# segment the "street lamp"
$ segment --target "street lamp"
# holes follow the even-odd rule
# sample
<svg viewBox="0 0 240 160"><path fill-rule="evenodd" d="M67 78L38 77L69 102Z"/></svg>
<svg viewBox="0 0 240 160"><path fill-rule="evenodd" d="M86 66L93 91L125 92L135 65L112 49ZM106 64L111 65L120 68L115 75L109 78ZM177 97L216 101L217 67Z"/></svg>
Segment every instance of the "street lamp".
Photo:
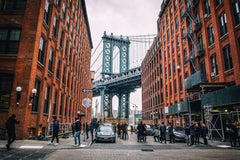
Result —
<svg viewBox="0 0 240 160"><path fill-rule="evenodd" d="M137 105L133 105L133 108L135 108L134 117L134 129L135 131L136 120L136 116L135 118L136 114L136 109L138 106Z"/></svg>

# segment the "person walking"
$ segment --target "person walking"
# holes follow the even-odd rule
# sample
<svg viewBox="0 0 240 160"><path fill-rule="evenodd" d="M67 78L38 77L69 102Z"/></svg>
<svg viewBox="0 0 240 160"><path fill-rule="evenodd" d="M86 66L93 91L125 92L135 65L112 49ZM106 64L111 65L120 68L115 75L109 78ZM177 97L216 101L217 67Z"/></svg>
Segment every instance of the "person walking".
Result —
<svg viewBox="0 0 240 160"><path fill-rule="evenodd" d="M8 143L6 145L8 152L10 149L10 145L15 141L16 137L15 128L15 124L19 124L21 122L16 120L16 118L15 120L16 116L15 114L12 114L11 118L10 116L6 123L6 127L8 134Z"/></svg>
<svg viewBox="0 0 240 160"><path fill-rule="evenodd" d="M122 133L123 131L122 139L125 140L127 139L127 124L125 122L122 126Z"/></svg>
<svg viewBox="0 0 240 160"><path fill-rule="evenodd" d="M75 124L73 122L71 126L72 128L72 134L74 138L75 132Z"/></svg>
<svg viewBox="0 0 240 160"><path fill-rule="evenodd" d="M186 141L187 145L191 145L190 132L190 128L189 123L186 123L185 129Z"/></svg>
<svg viewBox="0 0 240 160"><path fill-rule="evenodd" d="M142 123L142 121L138 124L137 128L138 132L137 130L137 138L138 142L142 142L141 141L143 137L143 133L144 127Z"/></svg>
<svg viewBox="0 0 240 160"><path fill-rule="evenodd" d="M161 138L160 136L161 144L164 139L165 141L165 145L166 143L166 125L165 127L164 122L162 122L162 124L160 126L160 130Z"/></svg>
<svg viewBox="0 0 240 160"><path fill-rule="evenodd" d="M92 142L94 142L93 135L94 128L96 130L98 126L97 120L95 117L90 124L89 127L89 129L91 133Z"/></svg>
<svg viewBox="0 0 240 160"><path fill-rule="evenodd" d="M159 142L159 131L157 126L156 125L153 131L154 140L155 142Z"/></svg>
<svg viewBox="0 0 240 160"><path fill-rule="evenodd" d="M81 133L81 123L79 118L76 118L75 127L76 132L74 138L75 142L75 146L77 146L77 145L81 147L81 141L80 137ZM77 142L77 137L78 139L78 145Z"/></svg>
<svg viewBox="0 0 240 160"><path fill-rule="evenodd" d="M201 128L198 123L196 123L195 130L195 144L199 144L199 139L201 131Z"/></svg>
<svg viewBox="0 0 240 160"><path fill-rule="evenodd" d="M170 143L175 143L175 139L174 130L173 132L174 128L172 124L173 123L170 123L170 127L168 129L169 133Z"/></svg>
<svg viewBox="0 0 240 160"><path fill-rule="evenodd" d="M53 145L58 146L59 144L59 140L58 136L59 130L59 121L58 121L56 116L53 116L54 121L53 122L53 134L51 142L49 142L46 144L52 145L55 138L56 138L57 142Z"/></svg>
<svg viewBox="0 0 240 160"><path fill-rule="evenodd" d="M146 142L147 134L146 130L147 132L147 127L145 123L142 125L144 126L143 129L143 142Z"/></svg>
<svg viewBox="0 0 240 160"><path fill-rule="evenodd" d="M205 124L206 123L202 123L201 133L204 140L205 145L209 144L208 143L207 140L206 136L207 138L208 133L208 129Z"/></svg>
<svg viewBox="0 0 240 160"><path fill-rule="evenodd" d="M190 127L190 133L191 141L191 145L194 145L194 141L195 137L194 139L195 135L195 123L196 122L192 121Z"/></svg>

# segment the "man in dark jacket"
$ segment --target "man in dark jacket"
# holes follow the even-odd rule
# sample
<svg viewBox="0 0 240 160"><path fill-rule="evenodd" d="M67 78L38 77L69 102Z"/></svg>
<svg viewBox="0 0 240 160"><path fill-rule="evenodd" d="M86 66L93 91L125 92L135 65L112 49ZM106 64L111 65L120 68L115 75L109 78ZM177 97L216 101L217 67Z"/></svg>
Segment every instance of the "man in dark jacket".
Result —
<svg viewBox="0 0 240 160"><path fill-rule="evenodd" d="M8 134L8 143L6 144L7 150L10 150L10 146L12 142L13 143L16 138L15 129L15 124L19 124L20 122L21 121L17 121L15 120L16 116L14 113L11 117L10 116L6 123L6 127Z"/></svg>
<svg viewBox="0 0 240 160"><path fill-rule="evenodd" d="M164 122L162 122L162 124L160 126L160 132L161 136L160 134L161 138L160 136L161 144L164 139L165 141L165 145L166 143L166 125L165 127Z"/></svg>
<svg viewBox="0 0 240 160"><path fill-rule="evenodd" d="M56 137L57 143L54 144L55 146L59 145L59 141L58 134L60 130L59 129L59 121L58 121L56 116L53 116L54 121L53 124L53 134L51 142L46 143L49 144L53 144L53 142Z"/></svg>
<svg viewBox="0 0 240 160"><path fill-rule="evenodd" d="M192 121L190 127L191 143L191 145L194 145L195 129L195 123L196 122Z"/></svg>
<svg viewBox="0 0 240 160"><path fill-rule="evenodd" d="M175 139L174 130L173 132L174 128L173 126L170 122L170 127L168 129L169 133L170 143L175 143Z"/></svg>
<svg viewBox="0 0 240 160"><path fill-rule="evenodd" d="M195 144L199 144L199 139L201 132L201 128L199 124L197 123L196 122L195 131Z"/></svg>
<svg viewBox="0 0 240 160"><path fill-rule="evenodd" d="M208 144L206 136L208 135L208 129L205 124L206 123L202 123L201 133L204 140L205 145L207 145Z"/></svg>
<svg viewBox="0 0 240 160"><path fill-rule="evenodd" d="M138 123L137 130L138 130L137 134L138 133L137 135L138 141L139 143L143 137L144 125L142 124L142 120L139 125Z"/></svg>
<svg viewBox="0 0 240 160"><path fill-rule="evenodd" d="M98 126L97 120L95 117L90 124L89 127L90 133L91 131L92 143L94 141L93 137L93 133L94 129L96 130Z"/></svg>
<svg viewBox="0 0 240 160"><path fill-rule="evenodd" d="M77 137L78 139L78 146L81 146L80 136L81 134L81 123L79 119L80 118L76 118L75 127L76 132L74 137L75 143L75 147L77 144Z"/></svg>
<svg viewBox="0 0 240 160"><path fill-rule="evenodd" d="M185 133L187 140L186 139L187 145L191 145L190 134L190 128L189 123L186 123L185 129Z"/></svg>

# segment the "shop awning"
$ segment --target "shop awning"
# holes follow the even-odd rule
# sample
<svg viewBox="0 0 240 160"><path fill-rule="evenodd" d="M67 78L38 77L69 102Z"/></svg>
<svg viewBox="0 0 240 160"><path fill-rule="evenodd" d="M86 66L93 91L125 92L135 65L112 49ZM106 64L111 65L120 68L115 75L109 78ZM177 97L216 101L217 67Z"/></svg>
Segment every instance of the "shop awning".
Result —
<svg viewBox="0 0 240 160"><path fill-rule="evenodd" d="M201 97L201 104L203 105L207 105L218 106L225 105L229 104L240 103L240 85L236 85L226 88L222 89L212 92L211 92L207 94L203 94Z"/></svg>

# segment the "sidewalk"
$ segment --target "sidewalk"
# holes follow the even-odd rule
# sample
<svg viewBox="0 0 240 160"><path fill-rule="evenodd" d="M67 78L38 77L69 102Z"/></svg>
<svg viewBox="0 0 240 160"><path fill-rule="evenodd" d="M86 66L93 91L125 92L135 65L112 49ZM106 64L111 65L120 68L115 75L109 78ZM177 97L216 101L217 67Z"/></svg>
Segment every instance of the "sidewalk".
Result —
<svg viewBox="0 0 240 160"><path fill-rule="evenodd" d="M59 144L58 146L50 145L47 144L51 139L48 141L42 140L44 141L34 140L16 140L12 143L10 147L13 149L15 148L16 149L73 149L90 147L90 146L92 142L91 138L87 139L86 138L86 142L84 142L84 135L81 134L81 143L83 146L84 147L74 146L75 143L74 138L71 134L70 134L69 138L59 138ZM7 140L0 140L0 149L6 149ZM56 143L56 139L55 138L54 143ZM91 137L91 134L89 134L89 137Z"/></svg>

